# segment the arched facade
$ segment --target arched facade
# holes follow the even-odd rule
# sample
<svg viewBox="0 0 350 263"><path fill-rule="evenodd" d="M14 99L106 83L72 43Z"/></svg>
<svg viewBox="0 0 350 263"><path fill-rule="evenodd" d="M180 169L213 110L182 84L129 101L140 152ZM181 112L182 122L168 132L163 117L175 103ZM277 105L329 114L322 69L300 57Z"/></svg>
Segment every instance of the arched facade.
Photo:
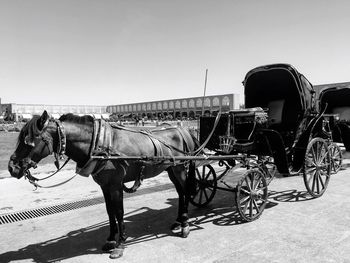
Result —
<svg viewBox="0 0 350 263"><path fill-rule="evenodd" d="M183 117L188 118L194 118L201 115L204 111L207 114L214 114L219 111L227 111L239 108L239 94L224 94L222 95L217 95L202 97L196 97L175 99L159 101L146 102L118 105L113 105L107 106L107 113L119 115L129 115L127 114L146 116L170 116L177 118Z"/></svg>

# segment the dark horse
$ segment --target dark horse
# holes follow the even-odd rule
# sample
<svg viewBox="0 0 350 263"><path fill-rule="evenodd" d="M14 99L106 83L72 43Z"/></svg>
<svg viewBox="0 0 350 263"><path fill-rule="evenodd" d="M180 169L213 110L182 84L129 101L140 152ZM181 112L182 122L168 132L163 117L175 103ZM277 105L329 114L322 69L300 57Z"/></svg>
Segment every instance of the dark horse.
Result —
<svg viewBox="0 0 350 263"><path fill-rule="evenodd" d="M94 159L93 156L183 156L195 150L197 143L187 130L170 126L157 129L151 132L139 131L120 126L113 127L103 120L96 120L89 116L80 117L72 114L62 115L59 120L51 119L45 110L41 116L35 117L24 126L19 135L16 149L10 158L8 169L11 175L17 178L24 176L31 178L29 169L35 167L40 160L51 154L60 155L64 154L77 163L77 173L86 176L92 174L94 181L100 185L104 196L110 225L110 233L102 250L111 252L110 258L117 258L122 256L126 237L125 233L123 199L123 189L126 190L124 182L135 181L134 191L144 178L155 176L166 170L177 191L179 198L178 216L172 227L173 232L178 231L183 238L189 234L188 213L189 193L190 185L186 169L187 163L178 161L157 161L133 160L129 161L110 159ZM117 239L115 234L119 234Z"/></svg>

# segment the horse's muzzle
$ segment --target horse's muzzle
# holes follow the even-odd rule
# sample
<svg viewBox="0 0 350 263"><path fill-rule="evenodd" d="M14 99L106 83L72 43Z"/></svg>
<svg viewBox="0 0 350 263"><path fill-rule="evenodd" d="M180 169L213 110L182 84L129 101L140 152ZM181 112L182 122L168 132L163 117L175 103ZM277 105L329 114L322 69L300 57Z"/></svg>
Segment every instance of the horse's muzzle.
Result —
<svg viewBox="0 0 350 263"><path fill-rule="evenodd" d="M20 166L17 161L16 163L14 156L11 156L8 165L8 170L12 177L19 179L24 176L24 169L20 167Z"/></svg>
<svg viewBox="0 0 350 263"><path fill-rule="evenodd" d="M20 170L19 166L13 164L13 161L9 161L8 168L8 170L12 177L18 178L18 179L22 177L23 176L23 172L21 175L21 168Z"/></svg>

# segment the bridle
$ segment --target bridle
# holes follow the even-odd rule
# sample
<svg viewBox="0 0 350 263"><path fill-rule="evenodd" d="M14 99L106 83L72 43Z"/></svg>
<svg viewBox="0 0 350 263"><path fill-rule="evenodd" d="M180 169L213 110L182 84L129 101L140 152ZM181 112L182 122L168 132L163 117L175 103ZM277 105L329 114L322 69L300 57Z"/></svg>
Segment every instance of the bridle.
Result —
<svg viewBox="0 0 350 263"><path fill-rule="evenodd" d="M33 185L35 186L35 191L38 187L43 188L50 188L58 186L66 183L74 178L76 174L72 177L60 183L54 185L48 186L43 186L37 183L38 181L42 181L52 177L60 171L61 171L64 166L69 162L70 158L67 158L61 167L60 166L59 159L64 159L64 155L66 151L66 137L64 127L60 120L53 119L49 119L49 123L51 121L55 122L57 129L58 139L58 143L56 151L54 151L53 143L53 139L45 133L41 133L37 138L41 139L45 144L49 152L49 155L54 154L55 158L55 162L54 163L57 169L55 172L50 175L43 178L37 178L32 176L29 169L33 167L33 168L37 168L37 163L31 159L32 152L28 157L29 161L27 161L27 167L24 173L25 178Z"/></svg>

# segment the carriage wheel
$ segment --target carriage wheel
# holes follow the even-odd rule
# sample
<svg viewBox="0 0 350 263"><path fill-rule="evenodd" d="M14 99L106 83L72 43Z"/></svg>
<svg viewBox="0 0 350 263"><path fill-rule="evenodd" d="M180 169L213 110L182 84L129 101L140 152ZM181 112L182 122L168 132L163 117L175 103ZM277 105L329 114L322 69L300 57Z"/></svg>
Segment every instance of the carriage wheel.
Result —
<svg viewBox="0 0 350 263"><path fill-rule="evenodd" d="M328 150L330 154L331 162L331 170L333 173L337 173L340 169L342 164L342 153L340 147L335 143L333 142L329 145Z"/></svg>
<svg viewBox="0 0 350 263"><path fill-rule="evenodd" d="M237 186L236 199L236 203L238 211L240 215L244 221L252 221L260 217L265 208L267 201L268 194L267 183L264 175L260 169L256 168L247 171L239 182Z"/></svg>
<svg viewBox="0 0 350 263"><path fill-rule="evenodd" d="M329 153L327 144L325 140L321 138L314 138L308 144L305 156L303 174L304 182L307 190L311 196L316 197L322 196L327 187L330 178L331 166L330 153Z"/></svg>
<svg viewBox="0 0 350 263"><path fill-rule="evenodd" d="M215 171L211 165L204 165L204 166L197 168L196 169L196 189L195 194L191 197L190 201L193 205L198 207L202 207L206 205L212 200L215 195L217 187L216 175Z"/></svg>

